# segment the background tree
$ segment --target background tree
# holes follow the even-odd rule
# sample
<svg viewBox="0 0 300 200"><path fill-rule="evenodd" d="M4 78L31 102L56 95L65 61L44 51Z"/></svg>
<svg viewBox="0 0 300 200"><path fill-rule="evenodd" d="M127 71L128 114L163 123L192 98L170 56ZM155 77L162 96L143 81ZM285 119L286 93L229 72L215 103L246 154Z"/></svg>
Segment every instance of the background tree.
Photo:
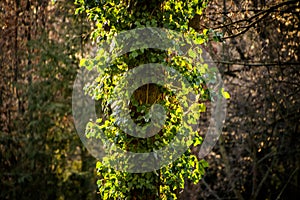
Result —
<svg viewBox="0 0 300 200"><path fill-rule="evenodd" d="M299 182L299 136L299 86L299 1L225 1L210 1L198 25L199 31L209 27L223 32L223 43L210 42L209 47L211 54L219 65L219 69L223 74L226 85L231 94L224 131L218 145L212 153L207 157L210 167L198 187L193 186L188 189L191 199L295 199L299 194L300 189Z"/></svg>
<svg viewBox="0 0 300 200"><path fill-rule="evenodd" d="M84 53L84 46L87 36L85 31L90 26L85 21L83 16L74 16L74 6L72 2L58 1L54 4L48 1L21 0L15 1L4 1L0 3L1 38L0 69L1 78L0 105L1 114L0 147L0 173L1 187L0 199L94 199L95 190L93 180L93 161L82 146L73 126L71 108L71 96L73 81L75 77L79 59Z"/></svg>

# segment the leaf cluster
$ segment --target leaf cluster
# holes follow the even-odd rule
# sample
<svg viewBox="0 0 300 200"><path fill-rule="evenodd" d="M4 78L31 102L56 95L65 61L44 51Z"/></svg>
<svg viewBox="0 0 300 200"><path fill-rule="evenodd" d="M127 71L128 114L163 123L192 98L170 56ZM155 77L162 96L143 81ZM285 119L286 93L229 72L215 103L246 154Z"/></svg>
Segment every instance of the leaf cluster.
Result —
<svg viewBox="0 0 300 200"><path fill-rule="evenodd" d="M85 92L98 102L100 112L96 121L88 123L86 129L87 137L102 139L100 132L104 133L106 138L111 142L107 148L110 153L119 148L124 151L141 152L155 151L167 145L173 140L180 128L193 135L194 139L181 139L194 148L201 144L202 140L197 131L193 131L191 127L182 118L188 115L188 123L197 124L201 112L206 112L206 105L199 102L209 100L211 95L206 87L202 77L207 75L212 83L216 81L214 77L216 71L209 69L202 59L195 61L201 53L201 49L193 47L193 44L183 45L180 41L175 50L167 49L163 51L146 47L131 51L118 57L113 57L109 62L110 66L106 68L107 60L107 53L99 51L95 58L82 60L80 64L90 70L97 68L99 75L93 82L85 86ZM93 32L93 37L99 45L111 40L121 31L145 27L157 27L181 31L186 38L190 38L196 44L203 44L208 38L209 31L205 30L200 34L189 26L189 21L197 15L201 14L203 9L206 5L206 1L194 0L185 1L171 0L147 1L143 0L139 1L102 0L96 1L76 0L78 7L76 12L86 12L90 20L96 21L96 26ZM157 171L139 174L134 174L118 171L107 166L112 161L105 157L97 163L99 193L103 199L177 199L179 192L184 188L187 178L196 184L204 173L204 169L207 165L206 161L200 160L188 149L183 155L174 162ZM183 85L183 90L178 94L168 85L162 86L154 84L147 84L137 89L130 97L130 106L113 102L116 88L124 75L136 67L146 63L161 63L172 68L180 73L187 81L189 85ZM159 133L154 136L144 139L132 137L120 129L120 123L126 124L126 121L122 121L113 115L114 111L129 108L131 120L142 127L150 123L152 118L150 110L153 104L158 104L164 107L166 114L165 123ZM190 85L200 101L192 105L186 97ZM170 70L168 76L176 82L174 76ZM185 113L185 107L189 109L190 113ZM185 103L180 105L179 100Z"/></svg>

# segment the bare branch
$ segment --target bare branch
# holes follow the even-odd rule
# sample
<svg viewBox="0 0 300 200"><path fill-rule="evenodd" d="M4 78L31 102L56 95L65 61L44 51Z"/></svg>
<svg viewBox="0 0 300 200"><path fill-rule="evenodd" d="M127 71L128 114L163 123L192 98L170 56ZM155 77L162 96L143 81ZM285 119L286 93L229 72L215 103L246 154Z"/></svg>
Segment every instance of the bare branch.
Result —
<svg viewBox="0 0 300 200"><path fill-rule="evenodd" d="M300 63L296 62L275 62L271 63L251 62L252 63L248 62L234 61L216 61L213 63L219 64L234 65L251 66L276 66L289 65L293 65L300 66Z"/></svg>
<svg viewBox="0 0 300 200"><path fill-rule="evenodd" d="M221 200L221 199L211 188L206 182L203 178L202 181L206 187L217 200Z"/></svg>
<svg viewBox="0 0 300 200"><path fill-rule="evenodd" d="M282 194L287 186L291 180L291 179L294 175L299 169L298 167L297 167L290 176L287 182L282 189L280 193L277 197L276 200L279 200L280 199Z"/></svg>
<svg viewBox="0 0 300 200"><path fill-rule="evenodd" d="M276 5L272 6L267 9L263 10L252 16L250 18L238 20L230 23L213 28L214 29L219 29L223 28L237 24L244 22L251 23L247 26L245 26L245 29L237 34L222 38L224 39L228 39L231 38L236 37L243 34L256 24L260 22L260 21L271 13L274 12L276 12L276 10L284 6L295 4L296 4L299 2L295 0L291 0L289 1L283 2ZM253 21L253 20L257 18L258 18L257 20ZM262 16L262 17L259 16L263 15Z"/></svg>

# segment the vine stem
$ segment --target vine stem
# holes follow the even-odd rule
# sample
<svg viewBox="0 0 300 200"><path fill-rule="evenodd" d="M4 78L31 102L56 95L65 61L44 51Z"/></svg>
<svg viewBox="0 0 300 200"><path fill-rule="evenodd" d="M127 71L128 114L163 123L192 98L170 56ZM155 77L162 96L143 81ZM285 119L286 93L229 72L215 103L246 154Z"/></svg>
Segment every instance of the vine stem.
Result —
<svg viewBox="0 0 300 200"><path fill-rule="evenodd" d="M148 104L149 92L149 84L147 84L147 88L146 99L146 104Z"/></svg>

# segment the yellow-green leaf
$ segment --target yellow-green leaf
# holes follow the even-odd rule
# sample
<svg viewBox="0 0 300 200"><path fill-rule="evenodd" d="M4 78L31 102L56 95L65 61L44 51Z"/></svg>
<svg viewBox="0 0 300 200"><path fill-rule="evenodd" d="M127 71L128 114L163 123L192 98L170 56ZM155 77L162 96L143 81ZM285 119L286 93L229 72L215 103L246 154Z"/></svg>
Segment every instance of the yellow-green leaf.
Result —
<svg viewBox="0 0 300 200"><path fill-rule="evenodd" d="M228 92L224 91L224 88L222 88L222 95L225 99L229 99L230 98L230 94Z"/></svg>

